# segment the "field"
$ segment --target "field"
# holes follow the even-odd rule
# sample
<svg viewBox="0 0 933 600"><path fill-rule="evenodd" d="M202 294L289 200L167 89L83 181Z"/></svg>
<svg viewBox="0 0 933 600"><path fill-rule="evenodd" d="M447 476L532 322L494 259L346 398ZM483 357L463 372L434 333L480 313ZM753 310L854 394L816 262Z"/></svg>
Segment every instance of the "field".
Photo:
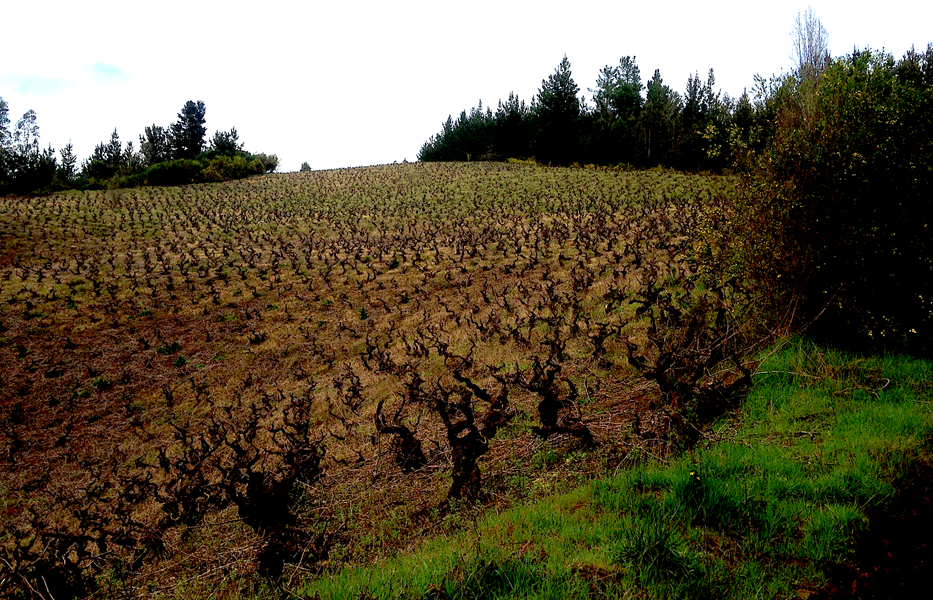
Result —
<svg viewBox="0 0 933 600"><path fill-rule="evenodd" d="M481 515L534 501L606 476L600 503L618 503L614 477L628 467L670 461L681 450L716 437L703 427L728 407L726 391L747 380L758 363L741 359L761 350L743 338L727 285L710 283L724 241L733 179L658 171L633 172L491 164L405 164L334 171L267 176L220 184L57 194L44 198L0 198L0 499L3 591L52 596L248 595L267 586L290 590L419 547L423 538L470 530ZM617 576L606 555L586 563L592 578ZM687 476L651 475L660 494ZM638 562L617 543L615 565ZM927 421L902 426L920 440ZM693 347L689 360L666 364ZM786 514L779 526L797 527Z"/></svg>

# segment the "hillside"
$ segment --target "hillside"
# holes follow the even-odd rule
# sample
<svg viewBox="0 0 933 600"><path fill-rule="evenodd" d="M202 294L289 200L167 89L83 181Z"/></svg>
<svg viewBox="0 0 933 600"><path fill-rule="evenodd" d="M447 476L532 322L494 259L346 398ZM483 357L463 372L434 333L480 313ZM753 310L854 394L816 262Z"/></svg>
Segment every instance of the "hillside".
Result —
<svg viewBox="0 0 933 600"><path fill-rule="evenodd" d="M460 532L482 515L576 487L594 478L626 477L626 467L675 460L673 475L658 475L657 497L685 476L680 450L723 436L705 426L734 405L726 392L746 380L757 364L742 358L764 350L745 337L730 286L717 282L717 255L728 235L727 210L737 182L725 177L479 163L411 164L257 177L233 182L181 187L62 193L41 198L0 198L0 358L2 362L1 453L3 592L55 596L201 596L208 590L235 596L280 586L297 591L319 577L418 547L423 537ZM618 575L605 553L585 568ZM660 362L676 355L678 373L666 374ZM923 439L926 416L904 436ZM782 526L813 536L788 516ZM881 504L852 495L858 509ZM895 443L899 451L919 452L911 443ZM677 333L690 324L692 338Z"/></svg>

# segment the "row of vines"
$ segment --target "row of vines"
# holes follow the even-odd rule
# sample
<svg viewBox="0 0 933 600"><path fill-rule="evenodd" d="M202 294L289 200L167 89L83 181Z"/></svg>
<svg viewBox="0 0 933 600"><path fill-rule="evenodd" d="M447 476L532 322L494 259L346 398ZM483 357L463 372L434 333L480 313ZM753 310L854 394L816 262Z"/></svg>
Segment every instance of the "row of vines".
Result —
<svg viewBox="0 0 933 600"><path fill-rule="evenodd" d="M724 178L667 173L552 169L500 164L408 164L347 170L269 176L203 186L62 193L42 198L0 198L0 590L63 599L103 589L130 597L174 589L182 580L216 582L234 573L254 572L280 581L361 557L384 543L392 523L428 529L465 503L502 501L539 449L561 444L593 458L585 469L610 468L634 452L658 455L703 436L702 425L750 380L738 286L718 267L734 182Z"/></svg>

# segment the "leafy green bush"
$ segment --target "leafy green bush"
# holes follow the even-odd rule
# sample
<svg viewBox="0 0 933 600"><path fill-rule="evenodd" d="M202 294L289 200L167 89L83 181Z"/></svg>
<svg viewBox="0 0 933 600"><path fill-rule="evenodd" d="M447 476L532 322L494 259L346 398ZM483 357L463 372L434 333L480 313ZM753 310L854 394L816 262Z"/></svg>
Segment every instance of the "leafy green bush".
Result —
<svg viewBox="0 0 933 600"><path fill-rule="evenodd" d="M899 62L883 52L858 51L832 62L814 83L788 79L769 101L775 106L775 135L757 165L737 226L745 234L739 249L744 270L752 274L768 297L773 310L794 312L798 324L817 319L810 334L837 344L862 347L906 347L914 351L928 351L933 345L933 251L927 215L933 213L929 191L933 182L933 44L924 53L910 52Z"/></svg>
<svg viewBox="0 0 933 600"><path fill-rule="evenodd" d="M263 170L260 172L272 173L278 168L279 158L275 155L267 155L264 153L260 153L256 154L251 154L251 165L257 161L262 166Z"/></svg>
<svg viewBox="0 0 933 600"><path fill-rule="evenodd" d="M203 179L207 181L221 181L244 178L257 174L262 174L265 170L261 162L255 160L250 161L243 155L235 156L218 156L207 161L202 170Z"/></svg>
<svg viewBox="0 0 933 600"><path fill-rule="evenodd" d="M199 182L203 179L201 175L202 165L197 161L189 159L177 159L154 165L141 174L140 178L145 181L148 185L161 186L181 185Z"/></svg>

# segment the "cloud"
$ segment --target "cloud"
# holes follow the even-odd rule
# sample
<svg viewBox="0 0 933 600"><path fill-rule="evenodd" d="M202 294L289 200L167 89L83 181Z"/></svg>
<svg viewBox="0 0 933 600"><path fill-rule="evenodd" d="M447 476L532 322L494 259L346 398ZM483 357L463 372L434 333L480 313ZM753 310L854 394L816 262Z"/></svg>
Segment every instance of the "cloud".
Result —
<svg viewBox="0 0 933 600"><path fill-rule="evenodd" d="M91 67L91 72L95 79L96 83L108 83L122 81L129 81L131 78L119 67L114 65L101 62L96 62Z"/></svg>
<svg viewBox="0 0 933 600"><path fill-rule="evenodd" d="M101 85L131 81L132 79L121 67L103 62L97 62L89 67L79 68L73 77L61 77L12 74L0 76L0 90L6 90L11 93L36 96L52 96L58 94L72 92L82 84Z"/></svg>
<svg viewBox="0 0 933 600"><path fill-rule="evenodd" d="M6 88L10 88L17 93L21 94L48 95L62 92L74 87L74 82L68 79L28 76L10 76L0 79L0 87Z"/></svg>

